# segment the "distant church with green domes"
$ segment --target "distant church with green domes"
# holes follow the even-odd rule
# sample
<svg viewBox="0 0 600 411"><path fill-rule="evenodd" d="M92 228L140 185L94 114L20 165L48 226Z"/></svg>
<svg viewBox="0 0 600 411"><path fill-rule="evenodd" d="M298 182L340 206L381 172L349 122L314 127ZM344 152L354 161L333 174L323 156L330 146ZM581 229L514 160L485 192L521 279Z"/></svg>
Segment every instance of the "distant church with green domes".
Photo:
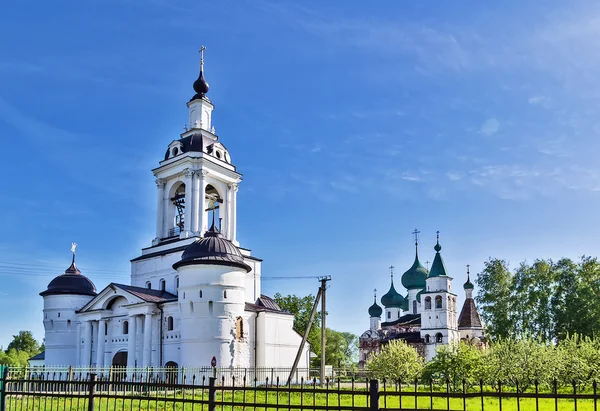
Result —
<svg viewBox="0 0 600 411"><path fill-rule="evenodd" d="M406 291L405 296L397 291L394 282L394 266L390 267L391 282L389 290L381 298L381 307L377 302L375 293L373 305L369 306L370 328L361 335L359 341L359 364L363 367L370 355L377 352L391 340L401 339L414 348L428 361L435 357L438 346L456 343L462 340L479 345L484 342L484 332L482 322L472 295L474 287L467 268L467 281L463 286L467 296L459 315L457 309L457 296L452 289L452 279L448 274L442 257L438 231L433 262L429 270L420 263L418 252L418 237L419 231L415 229L415 259L412 265L401 277L401 283Z"/></svg>

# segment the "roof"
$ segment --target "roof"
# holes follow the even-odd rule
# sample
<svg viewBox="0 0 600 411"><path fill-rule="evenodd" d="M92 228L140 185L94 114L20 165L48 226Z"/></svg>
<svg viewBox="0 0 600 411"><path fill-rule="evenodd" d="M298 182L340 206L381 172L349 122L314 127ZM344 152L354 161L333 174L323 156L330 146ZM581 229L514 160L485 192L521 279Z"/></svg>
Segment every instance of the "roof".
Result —
<svg viewBox="0 0 600 411"><path fill-rule="evenodd" d="M292 315L292 314L286 311L283 311L273 299L265 295L261 294L261 296L257 299L255 303L245 303L245 311L258 312L276 312L281 314Z"/></svg>
<svg viewBox="0 0 600 411"><path fill-rule="evenodd" d="M442 248L438 241L434 249L436 252L429 274L429 278L434 277L447 276L447 272L442 258L440 252Z"/></svg>
<svg viewBox="0 0 600 411"><path fill-rule="evenodd" d="M39 294L43 297L53 295L79 295L96 296L96 288L92 281L81 273L79 269L75 266L74 255L72 263L65 271L65 273L54 278L48 285L46 290Z"/></svg>
<svg viewBox="0 0 600 411"><path fill-rule="evenodd" d="M398 319L394 321L389 322L385 322L380 325L383 327L395 325L411 325L416 326L421 324L421 314L405 314Z"/></svg>
<svg viewBox="0 0 600 411"><path fill-rule="evenodd" d="M163 290L150 289L146 288L127 285L115 283L111 283L111 284L124 290L147 302L158 303L169 301L177 300L178 296Z"/></svg>
<svg viewBox="0 0 600 411"><path fill-rule="evenodd" d="M402 284L407 290L414 289L424 289L426 285L425 281L428 274L427 270L420 262L418 256L418 249L415 255L415 259L413 265L402 275L401 280ZM414 245L417 247L417 244Z"/></svg>
<svg viewBox="0 0 600 411"><path fill-rule="evenodd" d="M483 328L481 320L475 302L473 298L467 298L464 303L458 321L458 328Z"/></svg>
<svg viewBox="0 0 600 411"><path fill-rule="evenodd" d="M181 260L172 265L176 271L179 267L189 265L220 265L241 268L247 272L251 272L251 267L245 263L244 258L239 249L230 241L223 237L216 227L213 215L213 221L209 230L205 232L204 237L197 239L186 247L181 257Z"/></svg>
<svg viewBox="0 0 600 411"><path fill-rule="evenodd" d="M43 351L30 358L29 357L29 361L36 360L45 360L45 351Z"/></svg>
<svg viewBox="0 0 600 411"><path fill-rule="evenodd" d="M419 331L415 331L417 332L409 332L399 333L393 334L387 337L382 340L382 343L386 343L393 340L399 340L399 339L403 340L407 342L416 343L422 342L422 339Z"/></svg>
<svg viewBox="0 0 600 411"><path fill-rule="evenodd" d="M382 305L387 308L402 308L404 301L404 297L397 292L394 285L392 276L390 288L388 292L382 296L381 301Z"/></svg>

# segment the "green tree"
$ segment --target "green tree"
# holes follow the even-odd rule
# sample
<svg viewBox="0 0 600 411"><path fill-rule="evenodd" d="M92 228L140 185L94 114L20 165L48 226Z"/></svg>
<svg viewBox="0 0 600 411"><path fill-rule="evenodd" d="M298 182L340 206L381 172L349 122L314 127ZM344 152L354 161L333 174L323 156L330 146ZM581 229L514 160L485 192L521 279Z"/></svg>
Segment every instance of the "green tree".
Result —
<svg viewBox="0 0 600 411"><path fill-rule="evenodd" d="M554 337L560 341L575 333L581 328L580 321L580 306L577 291L580 287L580 281L578 265L568 258L563 258L554 265L554 278L555 282L554 293L551 299L551 311L553 319L554 331Z"/></svg>
<svg viewBox="0 0 600 411"><path fill-rule="evenodd" d="M476 299L489 335L495 338L507 338L514 335L514 325L512 317L511 304L511 298L513 283L513 277L508 268L507 263L503 260L490 258L485 264L483 271L477 275L478 293Z"/></svg>
<svg viewBox="0 0 600 411"><path fill-rule="evenodd" d="M366 368L373 378L381 379L385 378L394 381L411 381L420 376L423 369L423 359L413 347L408 346L404 340L391 340L388 344L383 346L380 352L370 357L366 364Z"/></svg>
<svg viewBox="0 0 600 411"><path fill-rule="evenodd" d="M327 328L326 331L326 349L325 364L337 367L350 367L357 362L358 350L358 337L351 333L345 332L341 332ZM321 362L320 353L319 356L312 361L312 365L315 367L319 367Z"/></svg>
<svg viewBox="0 0 600 411"><path fill-rule="evenodd" d="M30 331L20 331L18 334L13 336L13 340L9 344L7 348L6 353L8 353L12 350L20 351L25 352L31 355L34 355L40 352L40 347L39 343L35 339Z"/></svg>
<svg viewBox="0 0 600 411"><path fill-rule="evenodd" d="M442 346L437 349L436 357L425 365L423 373L423 377L426 381L430 380L438 380L449 381L453 390L457 390L462 388L462 381L465 380L467 386L477 384L479 380L485 377L485 352L477 347L465 342L459 342L458 344L452 345Z"/></svg>

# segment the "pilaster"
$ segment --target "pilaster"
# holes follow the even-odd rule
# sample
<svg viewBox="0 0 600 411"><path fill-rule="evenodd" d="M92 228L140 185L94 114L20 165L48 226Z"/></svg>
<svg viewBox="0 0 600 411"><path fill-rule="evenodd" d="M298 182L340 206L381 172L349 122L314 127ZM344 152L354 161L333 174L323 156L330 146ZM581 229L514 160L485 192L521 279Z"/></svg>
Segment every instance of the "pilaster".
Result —
<svg viewBox="0 0 600 411"><path fill-rule="evenodd" d="M157 188L157 208L156 231L156 236L152 243L154 245L158 244L165 235L164 221L165 219L165 203L164 199L165 195L164 191L166 182L164 179L156 179L155 181Z"/></svg>
<svg viewBox="0 0 600 411"><path fill-rule="evenodd" d="M194 171L190 169L186 169L184 172L185 180L185 199L184 222L184 231L180 234L180 238L188 238L190 235L192 219L192 210L193 206L192 195L192 178Z"/></svg>

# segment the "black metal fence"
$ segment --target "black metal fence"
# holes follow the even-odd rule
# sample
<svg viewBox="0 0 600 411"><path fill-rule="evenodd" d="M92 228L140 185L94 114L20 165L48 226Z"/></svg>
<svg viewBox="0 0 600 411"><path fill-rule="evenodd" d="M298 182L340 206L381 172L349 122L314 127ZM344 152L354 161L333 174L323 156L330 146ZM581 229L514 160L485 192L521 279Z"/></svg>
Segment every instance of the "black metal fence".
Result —
<svg viewBox="0 0 600 411"><path fill-rule="evenodd" d="M363 379L344 382L340 379L328 379L321 388L316 379L308 380L301 379L299 384L286 384L278 379L261 383L233 377L228 384L225 378L203 377L199 382L194 375L189 381L186 376L179 382L133 375L123 380L113 380L93 374L70 377L37 378L33 375L10 374L6 368L0 379L0 411L12 411L35 410L43 411L76 410L99 411L127 410L131 411L152 410L245 411L254 410L338 410L342 411L411 410L460 410L537 411L554 410L597 411L597 386L595 382L586 388L574 383L570 389L559 388L556 383L546 386L541 386L534 382L526 391L517 386L508 386L498 382L488 385L482 383L471 385L463 381L458 387L448 381L441 382L437 381L405 383L398 381L392 382Z"/></svg>

